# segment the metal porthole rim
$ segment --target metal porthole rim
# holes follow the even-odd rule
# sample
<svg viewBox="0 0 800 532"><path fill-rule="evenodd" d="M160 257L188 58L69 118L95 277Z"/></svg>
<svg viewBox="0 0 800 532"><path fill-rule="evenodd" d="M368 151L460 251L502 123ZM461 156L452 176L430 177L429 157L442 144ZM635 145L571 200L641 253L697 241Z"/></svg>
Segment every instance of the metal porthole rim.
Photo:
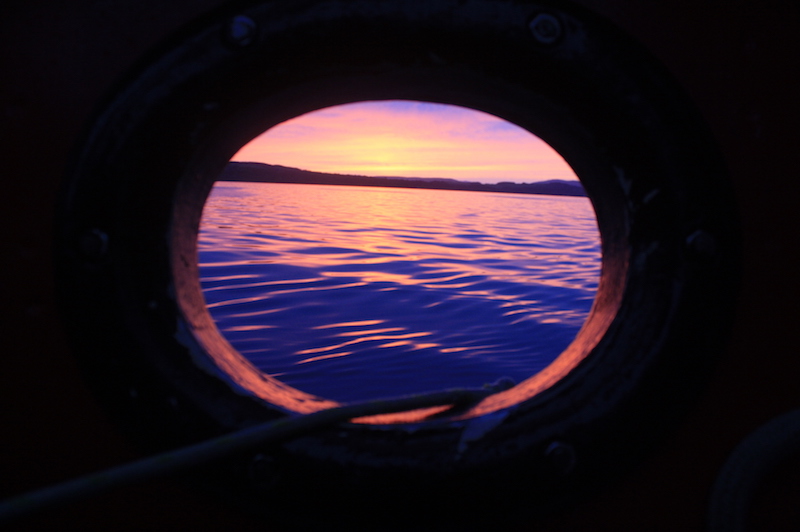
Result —
<svg viewBox="0 0 800 532"><path fill-rule="evenodd" d="M588 12L564 2L353 1L265 2L234 12L215 13L169 41L124 82L93 122L67 177L59 213L59 290L76 353L100 398L146 449L168 448L287 415L298 415L334 406L335 402L303 393L255 371L219 334L205 307L197 278L196 241L201 209L216 176L236 149L267 128L305 112L347 102L380 99L409 99L456 104L489 112L531 130L560 152L575 169L593 202L602 236L603 272L593 312L571 346L544 373L490 396L454 418L429 421L419 414L350 424L254 453L273 458L275 482L252 482L251 455L218 470L219 484L238 500L273 500L290 509L296 493L333 514L348 513L325 497L333 491L372 501L376 509L407 508L411 499L426 509L435 494L439 515L463 506L464 497L480 494L464 515L481 515L488 507L541 512L572 503L626 470L673 425L701 388L728 331L738 275L738 229L726 172L700 118L663 69L627 37Z"/></svg>

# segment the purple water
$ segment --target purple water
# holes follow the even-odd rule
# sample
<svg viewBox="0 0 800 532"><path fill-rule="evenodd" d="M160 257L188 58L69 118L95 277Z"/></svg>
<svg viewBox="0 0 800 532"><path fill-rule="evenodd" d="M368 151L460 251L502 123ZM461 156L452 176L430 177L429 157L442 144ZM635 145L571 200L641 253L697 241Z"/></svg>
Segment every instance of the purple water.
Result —
<svg viewBox="0 0 800 532"><path fill-rule="evenodd" d="M571 342L587 316L596 291L600 265L599 237L592 207L587 198L418 189L219 182L206 203L198 246L201 281L208 307L220 331L236 349L262 371L308 393L344 402L459 387L478 387L506 376L519 383L544 368Z"/></svg>

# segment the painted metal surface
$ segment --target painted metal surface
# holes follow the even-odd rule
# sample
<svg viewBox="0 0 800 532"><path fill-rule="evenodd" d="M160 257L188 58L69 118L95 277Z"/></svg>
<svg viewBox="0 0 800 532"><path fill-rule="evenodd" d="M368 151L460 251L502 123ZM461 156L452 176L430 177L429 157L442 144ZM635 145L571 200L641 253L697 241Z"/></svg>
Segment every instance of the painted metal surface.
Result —
<svg viewBox="0 0 800 532"><path fill-rule="evenodd" d="M710 489L725 460L741 439L761 425L798 404L800 361L796 355L796 303L800 286L790 254L798 239L797 180L793 178L800 163L797 149L798 80L790 73L798 61L798 47L793 44L800 21L797 5L786 2L742 2L737 5L675 1L658 3L585 1L580 3L604 16L641 43L662 62L690 96L715 136L733 183L743 228L743 279L734 331L727 341L723 357L703 395L673 435L654 454L621 481L580 506L535 525L536 530L704 530ZM53 287L52 246L55 203L68 160L81 132L113 86L126 82L126 74L159 42L219 3L211 2L112 2L95 5L66 5L60 2L12 3L0 19L4 81L0 89L3 108L4 220L4 333L7 337L2 381L4 438L2 495L6 496L130 460L138 456L107 418L87 390L66 341ZM164 483L104 498L35 519L19 529L44 528L71 523L85 530L216 529L262 530L271 528L179 483ZM89 257L103 256L104 239L90 230L84 248ZM246 45L248 23L231 30L231 38ZM518 529L535 529L529 520L520 519ZM133 401L146 400L134 389L128 391Z"/></svg>

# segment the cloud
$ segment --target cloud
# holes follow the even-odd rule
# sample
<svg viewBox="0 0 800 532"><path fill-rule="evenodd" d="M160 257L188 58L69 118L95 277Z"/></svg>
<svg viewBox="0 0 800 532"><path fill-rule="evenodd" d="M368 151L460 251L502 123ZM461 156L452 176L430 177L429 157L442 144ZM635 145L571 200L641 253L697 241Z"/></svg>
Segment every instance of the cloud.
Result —
<svg viewBox="0 0 800 532"><path fill-rule="evenodd" d="M577 179L571 169L559 155L542 140L521 128L492 115L462 107L414 101L376 101L355 103L328 108L309 113L277 125L251 141L234 156L232 160L264 162L316 171L349 174L418 177L440 177L480 181L487 183L502 181L528 182L552 179Z"/></svg>

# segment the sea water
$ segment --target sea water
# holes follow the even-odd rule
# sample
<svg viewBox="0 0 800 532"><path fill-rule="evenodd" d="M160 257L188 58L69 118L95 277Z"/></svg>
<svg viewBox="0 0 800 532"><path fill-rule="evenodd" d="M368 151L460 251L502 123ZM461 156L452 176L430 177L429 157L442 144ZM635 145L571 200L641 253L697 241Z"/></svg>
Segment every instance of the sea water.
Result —
<svg viewBox="0 0 800 532"><path fill-rule="evenodd" d="M543 369L572 341L591 308L599 277L601 247L594 213L588 198L422 189L261 183L218 182L205 205L198 244L201 282L209 311L226 340L260 370L306 392L337 401L347 402L460 387L478 387L504 377L520 382Z"/></svg>

